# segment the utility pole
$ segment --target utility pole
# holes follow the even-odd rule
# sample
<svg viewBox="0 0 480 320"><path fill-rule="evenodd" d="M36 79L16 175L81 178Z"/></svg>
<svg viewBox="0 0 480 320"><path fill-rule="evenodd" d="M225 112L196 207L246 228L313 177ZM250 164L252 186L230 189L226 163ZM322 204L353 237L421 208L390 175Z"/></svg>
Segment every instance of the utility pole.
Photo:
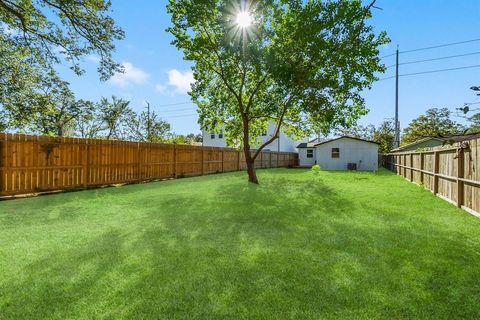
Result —
<svg viewBox="0 0 480 320"><path fill-rule="evenodd" d="M399 48L397 44L396 57L396 73L395 80L396 78L395 99L395 148L398 148L400 145L400 133L399 112L399 61Z"/></svg>

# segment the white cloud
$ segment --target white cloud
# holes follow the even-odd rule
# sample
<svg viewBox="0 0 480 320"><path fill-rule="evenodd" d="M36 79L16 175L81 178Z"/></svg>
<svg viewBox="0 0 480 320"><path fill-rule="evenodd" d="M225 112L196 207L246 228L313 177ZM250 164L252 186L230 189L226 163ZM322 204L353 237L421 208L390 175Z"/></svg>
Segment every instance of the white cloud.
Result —
<svg viewBox="0 0 480 320"><path fill-rule="evenodd" d="M135 67L132 63L128 62L123 62L122 64L124 68L124 73L117 73L110 79L111 83L120 87L126 87L131 84L144 84L148 83L149 74L144 71L140 69Z"/></svg>
<svg viewBox="0 0 480 320"><path fill-rule="evenodd" d="M92 54L90 56L89 54L86 58L86 60L91 61L89 62L99 63L100 61L100 57L96 55Z"/></svg>
<svg viewBox="0 0 480 320"><path fill-rule="evenodd" d="M155 91L160 92L158 93L162 93L165 92L166 88L165 86L160 84L156 84L155 87Z"/></svg>
<svg viewBox="0 0 480 320"><path fill-rule="evenodd" d="M168 71L168 84L174 87L175 87L175 92L183 94L186 94L191 89L191 85L195 82L193 74L191 71L183 71L183 72L175 69L171 69L173 70Z"/></svg>

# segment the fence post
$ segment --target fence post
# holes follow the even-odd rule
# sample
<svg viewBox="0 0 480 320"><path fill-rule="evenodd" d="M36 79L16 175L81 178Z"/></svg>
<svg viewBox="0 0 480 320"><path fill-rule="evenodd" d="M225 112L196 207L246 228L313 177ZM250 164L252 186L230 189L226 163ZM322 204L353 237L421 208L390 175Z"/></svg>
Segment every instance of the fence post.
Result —
<svg viewBox="0 0 480 320"><path fill-rule="evenodd" d="M272 154L273 153L269 152L269 168L272 168Z"/></svg>
<svg viewBox="0 0 480 320"><path fill-rule="evenodd" d="M411 153L410 156L410 181L413 182L414 180L414 174L413 157L413 153Z"/></svg>
<svg viewBox="0 0 480 320"><path fill-rule="evenodd" d="M202 146L201 153L201 174L204 175L204 149Z"/></svg>
<svg viewBox="0 0 480 320"><path fill-rule="evenodd" d="M460 179L464 178L464 152L463 148L458 149L457 162L457 205L460 209L464 203L464 181L460 180Z"/></svg>
<svg viewBox="0 0 480 320"><path fill-rule="evenodd" d="M240 164L241 154L241 150L238 150L237 153L238 157L237 166L237 171L240 171Z"/></svg>
<svg viewBox="0 0 480 320"><path fill-rule="evenodd" d="M423 186L424 182L424 155L426 155L422 152L421 154L420 152L420 171L421 169L420 174L420 182Z"/></svg>
<svg viewBox="0 0 480 320"><path fill-rule="evenodd" d="M221 149L221 162L222 174L224 171L224 151L225 150Z"/></svg>
<svg viewBox="0 0 480 320"><path fill-rule="evenodd" d="M138 173L138 181L140 181L142 180L141 175L141 151L140 144L141 143L137 142L137 157L138 162L137 167Z"/></svg>
<svg viewBox="0 0 480 320"><path fill-rule="evenodd" d="M174 178L177 178L177 146L175 143L173 147L174 151L174 157L173 155L174 161Z"/></svg>
<svg viewBox="0 0 480 320"><path fill-rule="evenodd" d="M277 163L276 167L279 167L279 163L280 153L281 152L277 151Z"/></svg>
<svg viewBox="0 0 480 320"><path fill-rule="evenodd" d="M87 186L88 173L87 175L88 165L88 151L89 153L88 139L86 139L84 145L83 160L82 158L83 166L83 172L82 176L83 182L83 188L85 188L86 189L88 185ZM37 140L38 142L38 138L37 136Z"/></svg>
<svg viewBox="0 0 480 320"><path fill-rule="evenodd" d="M436 151L434 153L434 167L433 186L433 193L436 195L438 192L439 176L438 178L439 168L439 153L440 152Z"/></svg>

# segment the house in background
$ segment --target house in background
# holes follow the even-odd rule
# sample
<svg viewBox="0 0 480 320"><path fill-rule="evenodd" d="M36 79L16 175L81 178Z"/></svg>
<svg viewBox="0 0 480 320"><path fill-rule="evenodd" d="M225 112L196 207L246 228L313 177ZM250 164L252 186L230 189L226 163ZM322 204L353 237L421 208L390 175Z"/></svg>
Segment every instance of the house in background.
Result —
<svg viewBox="0 0 480 320"><path fill-rule="evenodd" d="M296 146L300 143L308 140L306 139L300 140L296 140L292 137L289 136L282 131L281 131L278 139L268 145L263 149L264 151L297 152ZM203 142L203 146L222 147L227 147L223 129L218 133L212 133L202 129ZM264 135L257 137L261 144L257 145L252 145L252 149L258 148L262 144L271 138L274 134L277 126L273 123L269 123L266 131Z"/></svg>
<svg viewBox="0 0 480 320"><path fill-rule="evenodd" d="M302 143L297 146L299 153L299 165L307 167L317 164L323 169L330 170L353 170L374 171L378 170L378 154L379 144L375 142L346 136L343 136L338 138L321 142L314 142Z"/></svg>
<svg viewBox="0 0 480 320"><path fill-rule="evenodd" d="M472 133L474 134L458 135L444 135L430 136L392 150L392 152L398 152L415 151L419 149L437 147L437 146L450 145L454 143L466 141L468 140L480 138L480 133Z"/></svg>

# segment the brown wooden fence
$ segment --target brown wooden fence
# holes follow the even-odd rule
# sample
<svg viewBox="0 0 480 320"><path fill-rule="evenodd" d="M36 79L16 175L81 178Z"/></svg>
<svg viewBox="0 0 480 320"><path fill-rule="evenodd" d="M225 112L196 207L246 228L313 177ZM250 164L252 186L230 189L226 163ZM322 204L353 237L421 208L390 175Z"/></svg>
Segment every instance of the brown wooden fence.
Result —
<svg viewBox="0 0 480 320"><path fill-rule="evenodd" d="M35 136L0 133L0 196L28 194L49 191L75 189L123 183L130 183L167 178L172 178L242 170L246 168L243 153L235 149L168 144L131 142L125 141ZM255 163L256 168L264 168L294 166L298 165L298 155L294 153L272 152L261 152Z"/></svg>
<svg viewBox="0 0 480 320"><path fill-rule="evenodd" d="M458 143L452 146L431 148L426 151L414 152L402 152L382 156L382 165L407 179L412 182L420 184L440 197L480 217L480 139L474 139L462 143Z"/></svg>

